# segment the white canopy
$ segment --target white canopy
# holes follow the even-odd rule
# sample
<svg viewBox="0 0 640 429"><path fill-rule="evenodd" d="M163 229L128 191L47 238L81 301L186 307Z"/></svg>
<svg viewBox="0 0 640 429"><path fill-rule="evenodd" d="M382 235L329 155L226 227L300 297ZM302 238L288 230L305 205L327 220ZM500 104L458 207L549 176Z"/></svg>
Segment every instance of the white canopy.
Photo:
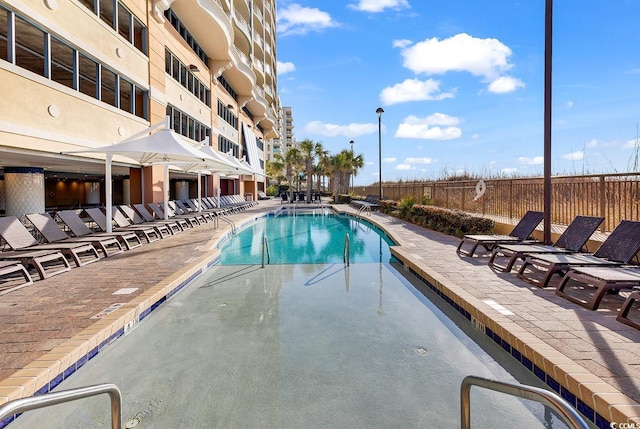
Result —
<svg viewBox="0 0 640 429"><path fill-rule="evenodd" d="M112 195L111 164L113 155L120 155L131 159L142 165L164 164L164 208L165 220L168 216L169 182L168 166L173 163L201 163L208 162L215 163L215 159L190 145L179 135L169 128L167 122L155 125L121 142L112 145L95 148L89 148L81 150L62 152L66 154L85 153L106 153L105 176L105 190L107 225L108 232L112 232ZM166 128L159 129L162 125Z"/></svg>

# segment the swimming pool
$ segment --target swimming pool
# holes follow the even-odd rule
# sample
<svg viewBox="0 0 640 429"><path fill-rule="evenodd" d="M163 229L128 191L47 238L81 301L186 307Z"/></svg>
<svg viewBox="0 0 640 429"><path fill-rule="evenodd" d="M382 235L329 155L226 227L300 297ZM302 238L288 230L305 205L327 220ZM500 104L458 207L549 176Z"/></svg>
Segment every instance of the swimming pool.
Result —
<svg viewBox="0 0 640 429"><path fill-rule="evenodd" d="M459 427L459 390L462 377L470 374L514 382L514 377L434 304L437 299L416 287L417 279L401 275L391 262L354 263L348 269L342 262L317 264L272 264L263 269L256 265L216 265L151 314L137 328L89 362L55 390L104 382L116 383L124 393L123 416L134 427L148 428L183 427L321 428ZM474 427L542 427L534 415L546 418L538 406L483 392L473 392L472 409ZM17 427L104 427L109 417L105 399L94 399L26 414L11 425ZM552 416L546 427L560 427Z"/></svg>
<svg viewBox="0 0 640 429"><path fill-rule="evenodd" d="M299 211L282 209L269 216L261 217L244 226L238 234L230 237L220 244L222 265L245 264L261 264L264 237L267 237L271 264L343 263L345 244L345 236L349 235L350 263L377 262L389 262L391 258L389 246L394 244L392 240L372 223L343 214L336 214L327 208L321 209Z"/></svg>

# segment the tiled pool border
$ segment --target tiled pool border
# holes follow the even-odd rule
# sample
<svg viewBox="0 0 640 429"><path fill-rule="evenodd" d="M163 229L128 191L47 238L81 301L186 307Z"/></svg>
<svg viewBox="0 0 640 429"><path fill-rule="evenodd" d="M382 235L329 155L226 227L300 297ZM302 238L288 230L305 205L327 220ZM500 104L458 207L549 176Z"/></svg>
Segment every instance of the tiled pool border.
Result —
<svg viewBox="0 0 640 429"><path fill-rule="evenodd" d="M604 429L612 428L610 422L585 403L573 393L534 363L515 347L497 333L492 331L488 326L484 325L482 331L492 340L513 357L516 361L533 374L583 415L588 420L599 428ZM417 278L472 324L473 324L473 318L472 314L441 290L434 285L420 273L405 263L400 255L395 255L396 259L413 275Z"/></svg>
<svg viewBox="0 0 640 429"><path fill-rule="evenodd" d="M146 294L151 294L150 299L144 299L140 302L141 297L144 298L144 293L134 301L122 307L128 313L115 315L117 326L116 330L95 346L85 353L81 353L80 357L51 379L46 381L44 385L33 392L33 396L43 395L50 392L108 346L126 334L128 326L134 326L141 321L196 278L202 274L208 269L219 262L220 258L219 252L215 252L213 257L208 258L197 266L194 266L189 270L181 275L176 286L169 285L169 289L166 293L167 286L163 287L161 291L156 291L157 287L151 288ZM38 368L38 361L43 362L42 366L46 367L46 362L51 362L51 355L60 354L59 349L72 347L64 345L74 341L78 342L77 338L84 337L82 333L31 364L29 368ZM10 383L11 378L16 380L15 390L24 390L24 379L32 376L24 374L24 370L28 372L28 367L17 372L7 379ZM21 415L17 414L0 421L0 429L4 429ZM110 328L106 327L100 329L100 333L96 332L93 338L88 338L90 334L84 335L86 343L95 339ZM135 313L142 306L140 313L136 316L131 317L132 309ZM96 331L95 327L90 327L91 331ZM28 394L20 397L32 396Z"/></svg>

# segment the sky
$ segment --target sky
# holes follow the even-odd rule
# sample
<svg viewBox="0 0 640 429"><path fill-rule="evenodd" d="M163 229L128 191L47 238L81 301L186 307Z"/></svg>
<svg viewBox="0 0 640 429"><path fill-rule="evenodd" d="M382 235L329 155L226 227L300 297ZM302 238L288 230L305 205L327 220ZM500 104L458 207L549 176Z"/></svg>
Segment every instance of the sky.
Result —
<svg viewBox="0 0 640 429"><path fill-rule="evenodd" d="M545 0L279 0L277 6L277 46L278 88L282 105L291 107L296 141L308 139L320 143L333 155L347 149L363 155L365 164L355 178L355 186L378 182L380 164L383 181L436 179L461 174L487 177L538 176L543 175ZM555 0L553 11L552 111L551 173L564 175L626 172L640 169L638 126L640 119L640 33L637 29L640 12L640 0ZM384 109L379 122L377 107Z"/></svg>

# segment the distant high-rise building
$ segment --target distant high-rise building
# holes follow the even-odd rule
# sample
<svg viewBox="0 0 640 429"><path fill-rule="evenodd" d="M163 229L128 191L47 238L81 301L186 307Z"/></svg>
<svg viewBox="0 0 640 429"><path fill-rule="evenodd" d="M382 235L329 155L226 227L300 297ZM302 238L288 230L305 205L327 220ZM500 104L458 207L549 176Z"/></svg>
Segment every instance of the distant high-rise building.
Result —
<svg viewBox="0 0 640 429"><path fill-rule="evenodd" d="M285 152L289 149L296 146L295 134L294 133L293 117L291 107L282 107L283 117L283 137L284 147L283 151Z"/></svg>

